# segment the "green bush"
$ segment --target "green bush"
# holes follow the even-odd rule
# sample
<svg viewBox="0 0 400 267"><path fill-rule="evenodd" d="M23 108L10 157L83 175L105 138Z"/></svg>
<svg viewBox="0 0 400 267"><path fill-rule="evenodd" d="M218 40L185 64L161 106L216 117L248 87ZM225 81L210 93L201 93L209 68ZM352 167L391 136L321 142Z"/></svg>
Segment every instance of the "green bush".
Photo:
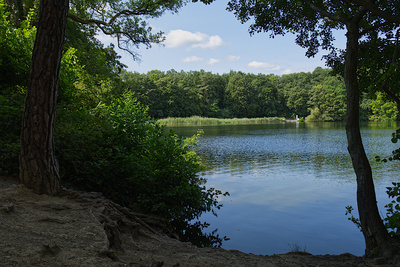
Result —
<svg viewBox="0 0 400 267"><path fill-rule="evenodd" d="M171 131L166 134L163 127L149 117L147 113L147 108L138 103L131 93L126 93L120 98L115 100L109 105L100 105L89 111L83 109L71 112L66 109L60 110L56 130L56 153L58 157L63 183L78 189L104 192L105 196L125 206L132 208L137 211L152 214L172 220L191 220L198 217L201 213L221 208L216 199L221 192L212 188L207 190L205 186L205 181L196 174L203 169L200 159L191 148L197 141L197 135L187 139L179 137Z"/></svg>
<svg viewBox="0 0 400 267"><path fill-rule="evenodd" d="M29 13L27 19L21 22L21 27L15 28L11 21L12 14L6 11L4 0L0 0L0 87L1 85L0 92L4 89L18 85L26 85L28 78L32 49L36 33L36 28L31 25L31 17L34 13L32 11Z"/></svg>
<svg viewBox="0 0 400 267"><path fill-rule="evenodd" d="M5 0L0 0L0 137L0 174L17 175L18 171L18 159L20 131L22 114L25 97L26 87L29 71L32 49L35 36L36 30L30 23L32 12L29 13L27 19L22 22L20 28L16 28L12 25L11 20L12 14L6 11Z"/></svg>
<svg viewBox="0 0 400 267"><path fill-rule="evenodd" d="M394 199L385 206L386 210L386 216L384 219L385 225L388 231L391 236L400 236L400 183L393 182L393 187L387 187L387 191L388 197ZM400 160L400 148L393 151L391 157L381 159L378 155L375 160L385 162L395 160ZM400 128L394 133L392 133L391 143L397 143L400 138Z"/></svg>
<svg viewBox="0 0 400 267"><path fill-rule="evenodd" d="M17 88L6 92L5 94L3 90L3 95L0 95L0 137L1 135L0 144L0 174L14 175L18 175L18 156L20 145L20 134L22 113L25 96L24 91Z"/></svg>
<svg viewBox="0 0 400 267"><path fill-rule="evenodd" d="M400 236L400 183L397 183L393 182L393 187L387 187L387 193L389 197L393 199L389 204L385 205L386 211L386 218L384 219L386 228L388 229L390 235L393 236Z"/></svg>
<svg viewBox="0 0 400 267"><path fill-rule="evenodd" d="M310 109L311 113L311 114L305 118L305 121L307 122L311 122L328 121L333 121L333 119L327 115L322 113L318 107L317 107Z"/></svg>

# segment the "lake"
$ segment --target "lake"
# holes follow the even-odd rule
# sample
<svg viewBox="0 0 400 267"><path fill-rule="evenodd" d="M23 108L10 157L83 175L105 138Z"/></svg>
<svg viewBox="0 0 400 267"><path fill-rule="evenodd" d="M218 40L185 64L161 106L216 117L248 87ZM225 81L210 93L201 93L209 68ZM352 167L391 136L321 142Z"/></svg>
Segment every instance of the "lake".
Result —
<svg viewBox="0 0 400 267"><path fill-rule="evenodd" d="M200 175L208 180L207 186L230 192L230 196L220 198L220 202L224 205L218 212L218 218L209 213L202 216L201 220L210 223L210 232L218 227L219 236L226 236L231 239L222 243L222 248L235 249L249 253L270 255L284 253L297 249L304 250L313 254L339 254L348 252L360 256L364 254L365 245L362 234L356 226L347 219L345 206L350 205L355 208L354 216L357 216L355 176L347 150L347 142L343 123L296 123L274 123L259 125L189 126L172 128L180 135L187 136L195 134L198 128L205 131L196 148L208 170ZM384 205L389 202L386 192L386 187L399 180L400 162L378 163L374 159L376 155L386 156L399 146L390 142L391 135L398 126L397 123L364 123L361 128L365 148L373 169L378 203L382 216L386 215Z"/></svg>

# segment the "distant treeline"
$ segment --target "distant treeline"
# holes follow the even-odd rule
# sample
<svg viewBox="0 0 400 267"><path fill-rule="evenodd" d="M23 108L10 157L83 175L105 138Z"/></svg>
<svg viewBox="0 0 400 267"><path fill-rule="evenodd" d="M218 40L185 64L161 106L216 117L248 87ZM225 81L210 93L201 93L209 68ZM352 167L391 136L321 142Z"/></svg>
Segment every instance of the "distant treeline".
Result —
<svg viewBox="0 0 400 267"><path fill-rule="evenodd" d="M297 115L304 118L308 121L338 121L343 120L346 113L346 94L344 82L341 78L331 74L331 70L318 67L311 73L296 73L279 76L260 74L249 74L234 71L221 75L203 71L178 72L173 70L165 72L154 70L144 74L128 72L123 72L121 76L123 83L130 91L134 92L139 101L149 107L148 113L155 118L180 117L186 117L197 116L219 118L247 118L280 117L293 118ZM373 100L369 99L367 95L363 95L361 107L362 119L383 120L396 119L397 111L394 104L383 100L379 96Z"/></svg>

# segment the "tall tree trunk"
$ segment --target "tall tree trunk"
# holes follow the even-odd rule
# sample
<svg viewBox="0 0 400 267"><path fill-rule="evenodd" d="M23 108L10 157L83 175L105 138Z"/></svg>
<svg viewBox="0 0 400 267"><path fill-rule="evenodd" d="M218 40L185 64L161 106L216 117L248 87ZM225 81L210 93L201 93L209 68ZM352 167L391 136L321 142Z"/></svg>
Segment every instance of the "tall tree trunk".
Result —
<svg viewBox="0 0 400 267"><path fill-rule="evenodd" d="M389 243L391 239L386 229L380 216L376 202L376 198L371 167L365 152L360 132L359 121L359 89L357 77L358 47L358 41L359 35L358 28L358 24L353 22L347 24L347 40L345 62L344 80L345 80L347 95L347 109L346 132L348 143L348 149L356 175L357 183L357 199L360 222L366 245L365 256L390 256L391 250Z"/></svg>
<svg viewBox="0 0 400 267"><path fill-rule="evenodd" d="M20 158L20 168L19 179L22 184L31 189L36 193L54 195L59 193L60 189L60 182L57 162L55 157L54 148L54 123L56 111L57 95L58 82L66 27L66 22L69 4L69 0L41 0L39 10L39 18L36 37L33 52L22 124Z"/></svg>

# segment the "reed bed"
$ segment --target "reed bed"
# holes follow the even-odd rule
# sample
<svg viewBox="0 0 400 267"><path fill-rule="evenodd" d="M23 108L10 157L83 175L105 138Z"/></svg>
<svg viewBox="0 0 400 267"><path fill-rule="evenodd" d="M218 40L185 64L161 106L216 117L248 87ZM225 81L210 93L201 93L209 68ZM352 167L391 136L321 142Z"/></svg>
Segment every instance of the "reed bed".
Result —
<svg viewBox="0 0 400 267"><path fill-rule="evenodd" d="M274 122L282 122L286 119L282 117L275 117L253 118L231 118L227 119L215 118L211 118L196 116L191 117L184 117L168 118L157 120L162 125L169 125L167 126L174 125L225 125L232 124L230 125L249 124L260 124Z"/></svg>

